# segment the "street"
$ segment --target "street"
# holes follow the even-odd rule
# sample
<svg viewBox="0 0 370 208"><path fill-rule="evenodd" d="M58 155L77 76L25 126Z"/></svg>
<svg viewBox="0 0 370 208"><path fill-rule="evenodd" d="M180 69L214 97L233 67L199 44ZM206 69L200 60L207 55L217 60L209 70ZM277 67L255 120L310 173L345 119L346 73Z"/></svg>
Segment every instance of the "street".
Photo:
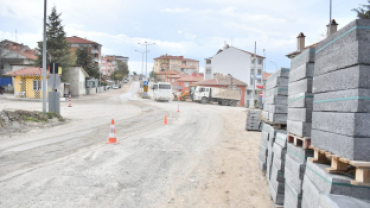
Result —
<svg viewBox="0 0 370 208"><path fill-rule="evenodd" d="M272 207L273 203L269 196L268 183L257 165L261 133L245 131L246 108L221 106L208 104L204 105L193 102L156 102L150 99L142 99L137 93L139 89L139 82L132 81L119 89L112 89L104 93L72 99L72 107L68 108L68 102L61 102L61 115L68 120L65 124L44 129L38 128L26 133L16 133L0 136L0 207L259 207ZM0 110L7 108L30 110L41 110L41 102L12 101L1 99ZM118 144L107 144L109 124L114 117ZM168 119L168 125L163 124L165 114ZM181 112L176 112L179 104Z"/></svg>

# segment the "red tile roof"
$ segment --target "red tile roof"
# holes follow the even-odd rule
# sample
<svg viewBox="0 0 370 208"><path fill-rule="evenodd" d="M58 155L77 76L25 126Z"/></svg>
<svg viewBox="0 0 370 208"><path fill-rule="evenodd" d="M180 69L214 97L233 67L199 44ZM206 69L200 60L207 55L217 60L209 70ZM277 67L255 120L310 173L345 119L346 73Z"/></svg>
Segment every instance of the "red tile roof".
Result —
<svg viewBox="0 0 370 208"><path fill-rule="evenodd" d="M156 72L157 75L176 75L180 73L176 71L171 71L173 70L169 71L164 71Z"/></svg>
<svg viewBox="0 0 370 208"><path fill-rule="evenodd" d="M161 59L174 59L186 61L193 61L200 62L197 60L193 59L185 58L182 56L176 56L165 55L155 58L154 59L154 60Z"/></svg>
<svg viewBox="0 0 370 208"><path fill-rule="evenodd" d="M36 67L27 67L29 68L25 68L14 71L9 72L4 75L8 76L41 76L42 74L42 68ZM47 71L47 76L49 76L49 71Z"/></svg>
<svg viewBox="0 0 370 208"><path fill-rule="evenodd" d="M204 80L204 76L198 76L200 75L195 76L189 75L185 75L187 76L182 77L176 81L181 82L196 82Z"/></svg>
<svg viewBox="0 0 370 208"><path fill-rule="evenodd" d="M215 74L216 78L211 79L194 83L195 84L205 86L215 86L213 85L220 86L227 86L231 84L229 75L224 76L222 75L216 75ZM235 78L232 78L233 85L240 86L247 86L247 84Z"/></svg>
<svg viewBox="0 0 370 208"><path fill-rule="evenodd" d="M85 39L80 37L74 36L70 37L68 37L66 38L67 42L71 43L74 44L72 43L81 44L95 44L102 45L98 43L90 40Z"/></svg>
<svg viewBox="0 0 370 208"><path fill-rule="evenodd" d="M263 72L262 80L267 80L268 78L271 74L272 73Z"/></svg>
<svg viewBox="0 0 370 208"><path fill-rule="evenodd" d="M36 51L34 50L27 50L23 52L19 51L15 51L15 52L28 58L29 59L33 60L37 60Z"/></svg>

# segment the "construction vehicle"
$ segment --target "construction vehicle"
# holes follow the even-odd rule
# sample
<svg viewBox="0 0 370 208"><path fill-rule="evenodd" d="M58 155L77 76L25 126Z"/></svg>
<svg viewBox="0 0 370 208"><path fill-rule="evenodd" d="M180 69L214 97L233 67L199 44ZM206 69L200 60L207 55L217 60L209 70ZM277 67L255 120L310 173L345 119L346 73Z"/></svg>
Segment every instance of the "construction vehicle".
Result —
<svg viewBox="0 0 370 208"><path fill-rule="evenodd" d="M236 106L239 101L240 101L241 97L241 90L238 88L223 88L209 87L197 86L194 91L192 95L193 101L197 101L203 104L210 102L216 102L220 105L227 106Z"/></svg>
<svg viewBox="0 0 370 208"><path fill-rule="evenodd" d="M190 90L187 90L185 91L179 96L181 101L186 101L186 99L190 98Z"/></svg>

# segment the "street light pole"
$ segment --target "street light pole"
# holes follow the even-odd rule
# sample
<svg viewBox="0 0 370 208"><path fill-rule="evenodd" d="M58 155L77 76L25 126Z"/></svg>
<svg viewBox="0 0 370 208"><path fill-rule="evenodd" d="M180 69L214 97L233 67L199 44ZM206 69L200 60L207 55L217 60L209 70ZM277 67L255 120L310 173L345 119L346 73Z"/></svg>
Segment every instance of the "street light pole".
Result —
<svg viewBox="0 0 370 208"><path fill-rule="evenodd" d="M146 52L140 52L142 51L134 50L137 52L142 54L142 65L140 78L143 74L144 62L143 64L144 60L144 53ZM151 51L146 51L149 52Z"/></svg>
<svg viewBox="0 0 370 208"><path fill-rule="evenodd" d="M43 62L42 79L42 105L43 113L46 113L46 16L47 0L44 0L44 18L43 27L44 31L43 36Z"/></svg>
<svg viewBox="0 0 370 208"><path fill-rule="evenodd" d="M147 78L147 55L148 49L147 51L148 44L149 46L152 45L156 44L154 43L147 43L146 41L143 43L138 43L138 44L147 46L146 47L146 52L145 50L146 54L146 65L145 74L145 78Z"/></svg>
<svg viewBox="0 0 370 208"><path fill-rule="evenodd" d="M274 64L276 68L276 71L278 69L277 64L275 62L271 61L268 61Z"/></svg>

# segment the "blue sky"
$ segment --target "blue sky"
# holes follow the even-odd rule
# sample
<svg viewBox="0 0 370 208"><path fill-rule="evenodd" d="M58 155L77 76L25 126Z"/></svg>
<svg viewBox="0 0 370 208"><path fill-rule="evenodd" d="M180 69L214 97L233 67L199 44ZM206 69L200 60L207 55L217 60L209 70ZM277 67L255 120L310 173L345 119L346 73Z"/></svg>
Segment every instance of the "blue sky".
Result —
<svg viewBox="0 0 370 208"><path fill-rule="evenodd" d="M272 71L276 70L275 62L278 67L289 67L290 63L285 54L296 50L296 36L302 31L306 36L306 45L315 43L323 39L326 29L325 25L329 22L329 0L310 0L306 1L290 0L261 0L257 1L243 0L178 0L174 1L128 0L83 1L75 0L48 0L48 13L50 13L52 6L56 6L58 12L62 13L63 23L68 36L80 36L97 42L103 45L102 53L126 56L130 58L129 66L131 71L140 72L142 55L134 51L146 49L136 43L147 41L157 44L149 47L148 60L148 71L151 70L153 59L163 54L180 55L199 60L202 72L204 64L204 58L213 56L223 46L225 41L235 47L254 52L254 41L257 41L257 54L263 55L263 49L266 49L266 71ZM33 48L37 46L36 42L42 39L43 0L0 0L0 39L6 39L15 40L15 30L17 30L18 42L26 44ZM333 16L339 24L339 29L356 18L356 14L351 9L367 2L366 0L333 0Z"/></svg>

